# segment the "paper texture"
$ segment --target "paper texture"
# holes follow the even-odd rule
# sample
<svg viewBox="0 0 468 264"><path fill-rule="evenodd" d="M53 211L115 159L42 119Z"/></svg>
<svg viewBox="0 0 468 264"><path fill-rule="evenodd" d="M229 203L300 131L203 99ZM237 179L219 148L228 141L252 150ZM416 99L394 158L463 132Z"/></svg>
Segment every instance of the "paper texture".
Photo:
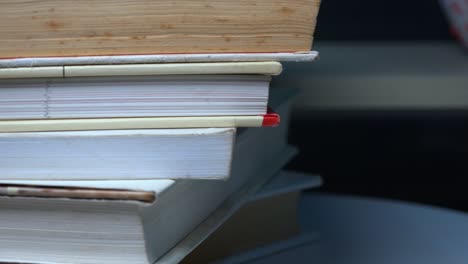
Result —
<svg viewBox="0 0 468 264"><path fill-rule="evenodd" d="M225 179L229 177L233 143L235 132L235 128L207 128L201 129L110 130L94 131L51 132L27 133L0 133L0 173L5 180L101 180L186 179Z"/></svg>

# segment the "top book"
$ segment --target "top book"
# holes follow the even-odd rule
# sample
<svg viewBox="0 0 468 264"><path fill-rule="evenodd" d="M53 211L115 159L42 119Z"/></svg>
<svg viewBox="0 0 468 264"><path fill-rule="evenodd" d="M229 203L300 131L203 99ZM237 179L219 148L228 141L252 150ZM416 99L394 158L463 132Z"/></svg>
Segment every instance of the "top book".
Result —
<svg viewBox="0 0 468 264"><path fill-rule="evenodd" d="M137 0L52 0L30 1L0 1L0 58L50 57L59 56L139 55L144 54L186 54L209 53L248 53L299 52L310 51L319 7L320 0L205 0L201 1L189 0L159 0L155 1Z"/></svg>

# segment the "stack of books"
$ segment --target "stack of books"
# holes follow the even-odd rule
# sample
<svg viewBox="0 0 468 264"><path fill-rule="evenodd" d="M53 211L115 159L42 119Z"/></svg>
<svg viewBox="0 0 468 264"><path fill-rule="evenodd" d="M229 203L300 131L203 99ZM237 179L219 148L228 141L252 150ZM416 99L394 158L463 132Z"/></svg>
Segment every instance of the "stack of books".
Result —
<svg viewBox="0 0 468 264"><path fill-rule="evenodd" d="M313 61L318 55L310 50L319 4L318 0L268 1L139 1L53 1L46 0L30 2L17 1L0 4L0 94L0 262L28 263L177 263L186 258L212 260L238 251L229 251L204 257L202 242L240 208L248 202L297 190L316 185L317 180L277 173L297 152L287 142L288 117L295 91L290 89L269 90L270 77L282 73L281 61ZM285 210L298 199L289 199Z"/></svg>

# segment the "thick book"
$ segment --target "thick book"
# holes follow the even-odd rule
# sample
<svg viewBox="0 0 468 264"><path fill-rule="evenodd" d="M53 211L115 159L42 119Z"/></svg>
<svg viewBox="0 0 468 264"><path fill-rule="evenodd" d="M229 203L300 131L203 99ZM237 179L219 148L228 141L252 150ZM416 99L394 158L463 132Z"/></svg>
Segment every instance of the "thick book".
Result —
<svg viewBox="0 0 468 264"><path fill-rule="evenodd" d="M109 0L92 1L82 0L66 0L60 1L46 0L44 1L7 1L0 4L0 37L3 43L0 47L0 57L32 57L137 54L209 53L226 52L244 53L251 52L287 52L310 51L320 0L292 0L288 1L276 0L237 1L221 0L198 1L188 0L175 1L169 0L150 1L138 0L113 1Z"/></svg>
<svg viewBox="0 0 468 264"><path fill-rule="evenodd" d="M235 128L208 128L202 129L115 130L62 132L16 133L0 133L0 174L2 179L21 180L81 180L138 179L225 179L229 177L235 133Z"/></svg>
<svg viewBox="0 0 468 264"><path fill-rule="evenodd" d="M184 259L183 263L211 263L217 260L280 241L289 239L298 235L300 231L298 209L299 200L302 190L320 186L322 182L320 176L310 175L287 171L282 171L261 188L259 191L249 197L239 200L240 207L218 228L205 240L186 257Z"/></svg>
<svg viewBox="0 0 468 264"><path fill-rule="evenodd" d="M218 116L244 116L263 115L267 113L268 94L271 75L281 72L282 66L276 62L265 62L261 63L247 62L245 63L219 63L139 65L81 66L70 66L76 71L58 69L60 75L55 77L41 68L31 68L24 71L18 68L8 69L0 69L0 79L3 78L0 84L0 120L66 119L95 118L157 117Z"/></svg>

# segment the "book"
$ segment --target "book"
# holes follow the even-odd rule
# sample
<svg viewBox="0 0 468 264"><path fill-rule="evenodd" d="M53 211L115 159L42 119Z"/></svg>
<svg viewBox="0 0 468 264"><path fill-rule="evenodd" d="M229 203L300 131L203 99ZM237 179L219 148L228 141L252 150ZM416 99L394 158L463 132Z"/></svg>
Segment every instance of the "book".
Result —
<svg viewBox="0 0 468 264"><path fill-rule="evenodd" d="M309 188L321 186L321 179L319 176L307 175L294 172L282 171L275 176L256 193L252 195L243 201L239 201L241 207L236 211L218 228L205 240L186 257L182 263L208 263L253 249L271 244L275 242L292 238L300 234L300 229L298 215L298 204L301 191Z"/></svg>
<svg viewBox="0 0 468 264"><path fill-rule="evenodd" d="M68 70L59 70L62 76L51 78L45 72L43 76L38 67L26 73L17 68L11 69L0 69L0 79L3 71L5 79L0 84L0 120L89 118L144 117L230 116L263 115L267 113L268 92L271 79L270 75L281 71L282 65L276 62L265 62L261 63L248 62L244 63L213 63L162 65L121 65L99 66L69 66L81 69L71 75ZM27 79L30 72L37 78ZM153 76L131 76L132 73ZM17 77L10 80L6 77ZM225 75L216 75L217 72Z"/></svg>
<svg viewBox="0 0 468 264"><path fill-rule="evenodd" d="M289 239L279 241L234 255L212 262L215 264L237 264L241 263L258 264L283 263L291 260L298 261L298 255L307 262L313 258L315 262L318 259L313 257L320 248L320 236L319 232L302 232L302 233ZM308 256L304 258L304 252L307 252Z"/></svg>
<svg viewBox="0 0 468 264"><path fill-rule="evenodd" d="M116 130L92 131L56 132L21 133L0 133L0 174L3 180L79 180L130 179L179 179L183 178L194 179L225 179L229 177L235 132L235 128L208 128L204 129Z"/></svg>
<svg viewBox="0 0 468 264"><path fill-rule="evenodd" d="M0 12L0 37L4 44L0 46L0 57L36 57L135 54L217 53L222 52L242 53L257 52L287 52L310 51L320 0L295 0L287 1L273 0L239 1L235 2L224 0L196 1L187 0L177 1L164 0L158 1L128 0L116 2L109 0L98 1L72 0L59 1L47 0L46 1L22 2L12 1L3 3Z"/></svg>

